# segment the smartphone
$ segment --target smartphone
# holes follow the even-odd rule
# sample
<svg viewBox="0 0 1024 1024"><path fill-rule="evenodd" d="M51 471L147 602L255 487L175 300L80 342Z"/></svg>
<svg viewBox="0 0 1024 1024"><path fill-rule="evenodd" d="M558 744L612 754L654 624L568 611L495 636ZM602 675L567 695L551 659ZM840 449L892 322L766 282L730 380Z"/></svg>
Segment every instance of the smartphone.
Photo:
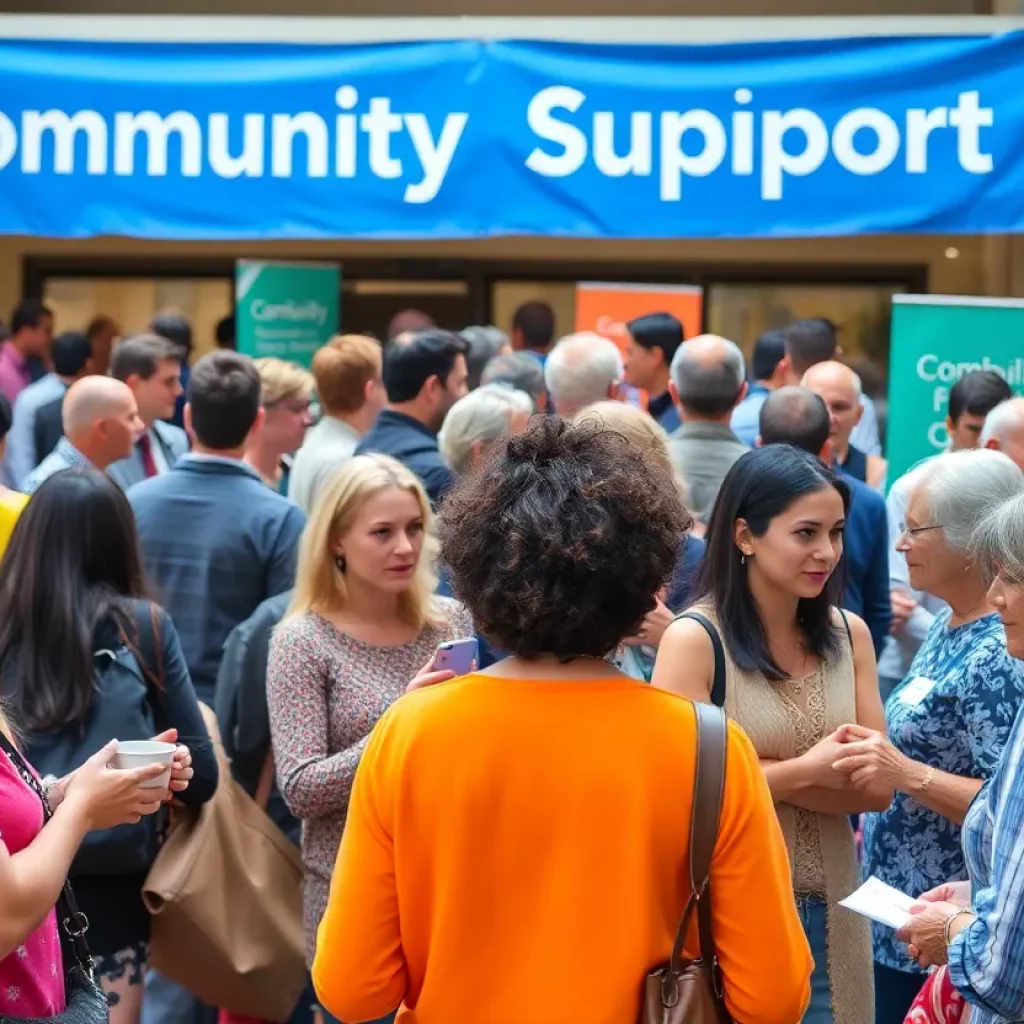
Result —
<svg viewBox="0 0 1024 1024"><path fill-rule="evenodd" d="M458 675L464 675L473 671L478 661L478 643L476 638L463 638L438 645L434 660L431 667L431 671L450 671Z"/></svg>

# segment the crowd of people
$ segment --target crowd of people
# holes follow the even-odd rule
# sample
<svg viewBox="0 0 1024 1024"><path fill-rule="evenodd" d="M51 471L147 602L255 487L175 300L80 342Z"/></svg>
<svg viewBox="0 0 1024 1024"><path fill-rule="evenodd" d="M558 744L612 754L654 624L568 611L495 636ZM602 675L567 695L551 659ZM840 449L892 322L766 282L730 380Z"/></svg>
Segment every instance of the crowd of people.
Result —
<svg viewBox="0 0 1024 1024"><path fill-rule="evenodd" d="M802 320L757 338L750 367L736 343L710 334L688 339L676 317L655 311L630 323L627 348L587 331L556 339L552 309L535 301L517 309L509 334L491 325L444 331L415 309L397 314L384 340L341 334L317 351L310 368L238 354L226 320L215 350L193 362L191 326L176 312L158 315L146 332L125 338L108 318L53 336L53 315L38 303L22 303L0 350L0 737L0 1020L73 1020L77 1024L259 1024L233 1006L209 1007L150 955L153 924L143 890L176 829L207 814L218 792L237 783L301 851L306 980L289 1024L391 1021L626 1024L641 1019L645 977L657 977L668 1007L674 963L704 961L717 1014L751 1024L992 1024L1024 1015L1024 776L1024 403L995 372L969 371L949 391L948 449L893 480L881 452L885 413L866 396L827 319ZM714 719L706 704L725 710L724 771L709 877L694 877L687 858L713 820L695 816ZM907 926L895 931L838 905L870 876L917 900ZM118 741L152 739L173 752L168 766L121 767ZM469 645L474 654L458 674L439 655ZM692 925L679 924L691 895L700 909Z"/></svg>

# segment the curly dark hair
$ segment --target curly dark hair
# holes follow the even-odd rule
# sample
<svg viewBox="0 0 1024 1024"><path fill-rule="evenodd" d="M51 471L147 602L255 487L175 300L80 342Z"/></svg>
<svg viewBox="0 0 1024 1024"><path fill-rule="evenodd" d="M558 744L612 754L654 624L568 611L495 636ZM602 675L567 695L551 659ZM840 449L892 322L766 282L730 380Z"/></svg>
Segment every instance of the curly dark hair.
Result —
<svg viewBox="0 0 1024 1024"><path fill-rule="evenodd" d="M555 417L538 417L524 433L494 443L483 466L463 478L444 501L438 518L443 563L448 567L453 593L469 608L479 632L499 650L528 659L550 654L564 660L585 656L603 657L636 631L674 568L682 540L692 521L682 506L677 483L642 450L616 431L598 423L575 424Z"/></svg>

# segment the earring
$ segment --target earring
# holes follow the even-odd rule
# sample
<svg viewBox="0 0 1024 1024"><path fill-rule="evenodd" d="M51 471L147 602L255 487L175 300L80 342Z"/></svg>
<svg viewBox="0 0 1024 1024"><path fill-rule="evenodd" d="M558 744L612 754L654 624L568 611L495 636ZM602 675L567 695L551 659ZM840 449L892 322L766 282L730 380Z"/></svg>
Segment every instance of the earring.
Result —
<svg viewBox="0 0 1024 1024"><path fill-rule="evenodd" d="M346 570L346 561L343 555L338 555L335 559L335 563L338 570L343 574Z"/></svg>
<svg viewBox="0 0 1024 1024"><path fill-rule="evenodd" d="M745 566L747 561L747 554L743 553L740 560L741 561L741 565Z"/></svg>

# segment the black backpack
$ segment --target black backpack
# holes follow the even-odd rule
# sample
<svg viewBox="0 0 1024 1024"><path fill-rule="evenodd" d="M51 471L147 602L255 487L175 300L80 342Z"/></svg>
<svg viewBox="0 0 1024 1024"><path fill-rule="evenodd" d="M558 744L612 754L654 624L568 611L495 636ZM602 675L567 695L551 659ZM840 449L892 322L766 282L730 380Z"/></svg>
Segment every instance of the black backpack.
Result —
<svg viewBox="0 0 1024 1024"><path fill-rule="evenodd" d="M135 616L137 640L120 628L117 646L94 651L95 697L85 720L53 735L27 737L27 758L40 773L63 778L112 740L146 740L160 732L162 675L162 648L155 606L138 604L139 610ZM70 876L144 874L155 858L168 819L164 811L136 823L88 834L73 861Z"/></svg>

